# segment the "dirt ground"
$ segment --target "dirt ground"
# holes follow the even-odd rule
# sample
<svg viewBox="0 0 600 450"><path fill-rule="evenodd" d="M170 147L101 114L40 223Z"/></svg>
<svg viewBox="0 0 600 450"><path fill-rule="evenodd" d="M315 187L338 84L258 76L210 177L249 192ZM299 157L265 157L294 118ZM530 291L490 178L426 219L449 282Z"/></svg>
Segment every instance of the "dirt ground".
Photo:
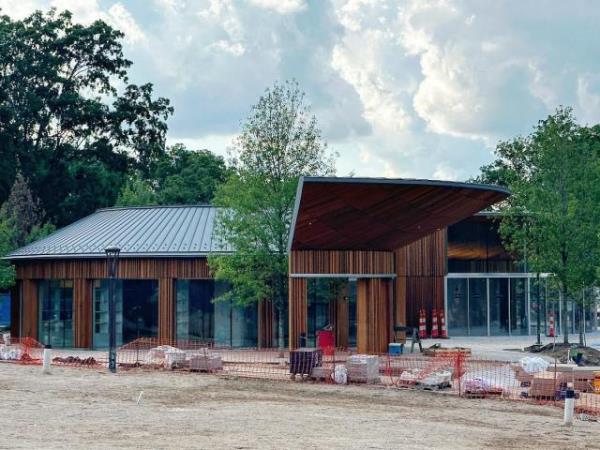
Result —
<svg viewBox="0 0 600 450"><path fill-rule="evenodd" d="M170 373L127 373L112 375L89 369L53 368L52 375L42 375L40 367L5 364L0 364L0 448L183 448L230 449L341 448L348 449L431 448L600 448L600 423L577 421L572 429L562 427L562 410L555 408L492 400L469 400L436 393L353 386L318 385L305 382L275 382L221 378L209 375ZM142 402L137 403L139 392L143 391Z"/></svg>

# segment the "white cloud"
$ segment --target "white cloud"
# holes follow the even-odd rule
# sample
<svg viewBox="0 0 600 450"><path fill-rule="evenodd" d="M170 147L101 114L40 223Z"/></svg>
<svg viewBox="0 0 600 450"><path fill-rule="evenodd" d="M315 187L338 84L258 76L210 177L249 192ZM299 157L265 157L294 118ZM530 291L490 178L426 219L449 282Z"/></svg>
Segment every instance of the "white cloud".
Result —
<svg viewBox="0 0 600 450"><path fill-rule="evenodd" d="M584 123L600 122L600 60L592 56L600 53L600 4L591 1L549 2L541 9L537 0L523 0L516 9L500 3L475 0L335 0L323 1L287 0L155 0L147 3L128 0L0 0L4 13L20 18L37 8L66 7L74 11L75 19L86 24L99 17L126 32L124 55L134 61L130 77L133 82L153 82L157 93L171 99L176 111L170 122L170 141L179 140L223 153L259 95L274 82L296 77L311 103L330 147L340 153L339 173L376 176L430 177L464 179L474 175L482 164L489 162L496 140L523 134L560 104L573 106L576 114Z"/></svg>
<svg viewBox="0 0 600 450"><path fill-rule="evenodd" d="M274 11L280 14L290 14L299 12L305 9L306 7L304 0L248 0L250 4L251 4L260 8Z"/></svg>
<svg viewBox="0 0 600 450"><path fill-rule="evenodd" d="M130 43L135 44L146 40L146 36L134 19L128 10L124 7L122 3L116 3L108 9L107 22L123 32Z"/></svg>

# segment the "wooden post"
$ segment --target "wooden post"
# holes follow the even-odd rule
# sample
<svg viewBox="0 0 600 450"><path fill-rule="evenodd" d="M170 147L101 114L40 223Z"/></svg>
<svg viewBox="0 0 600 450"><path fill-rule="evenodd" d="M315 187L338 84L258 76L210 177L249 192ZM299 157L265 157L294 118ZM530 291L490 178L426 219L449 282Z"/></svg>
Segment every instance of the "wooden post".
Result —
<svg viewBox="0 0 600 450"><path fill-rule="evenodd" d="M391 314L389 310L390 282L386 279L359 279L357 285L357 349L358 353L375 354L387 352L387 346L390 340L389 330Z"/></svg>
<svg viewBox="0 0 600 450"><path fill-rule="evenodd" d="M159 321L158 334L159 340L168 342L174 340L176 335L175 324L175 280L172 278L159 278L159 296L158 300L159 304Z"/></svg>
<svg viewBox="0 0 600 450"><path fill-rule="evenodd" d="M23 304L22 319L22 337L29 337L37 339L38 335L38 288L36 280L28 279L23 280L23 290L22 288L23 299L22 306Z"/></svg>
<svg viewBox="0 0 600 450"><path fill-rule="evenodd" d="M307 332L307 280L303 278L289 278L289 348L294 349L298 347L300 334Z"/></svg>
<svg viewBox="0 0 600 450"><path fill-rule="evenodd" d="M77 348L91 348L92 344L92 330L93 326L92 319L92 293L90 280L78 278L74 280L73 299L73 345Z"/></svg>

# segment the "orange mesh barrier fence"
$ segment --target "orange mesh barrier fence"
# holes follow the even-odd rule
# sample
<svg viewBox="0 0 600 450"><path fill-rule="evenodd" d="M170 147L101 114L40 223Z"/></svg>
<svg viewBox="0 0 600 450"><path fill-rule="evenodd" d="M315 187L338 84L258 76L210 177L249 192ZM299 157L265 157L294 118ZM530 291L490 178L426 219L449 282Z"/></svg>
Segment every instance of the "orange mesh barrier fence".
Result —
<svg viewBox="0 0 600 450"><path fill-rule="evenodd" d="M141 338L119 348L117 354L118 371L133 373L139 370L159 370L272 380L302 381L342 384L367 384L389 388L416 389L439 391L467 398L488 398L563 406L568 382L573 384L576 396L575 407L577 413L600 416L600 372L590 368L562 365L545 364L541 367L523 367L523 363L489 360L473 356L464 352L444 352L430 356L419 354L397 355L359 355L348 348L325 352L319 349L308 348L293 350L220 347L209 341L187 340L162 340L151 338ZM107 351L52 349L52 364L59 366L106 369L108 360ZM0 356L11 349L12 363L41 364L43 345L32 339L13 339L10 346L4 345L0 349Z"/></svg>
<svg viewBox="0 0 600 450"><path fill-rule="evenodd" d="M5 362L9 362L23 364L41 364L41 360L43 351L43 345L31 337L26 337L24 338L8 338L8 342L3 340L0 344L0 361Z"/></svg>

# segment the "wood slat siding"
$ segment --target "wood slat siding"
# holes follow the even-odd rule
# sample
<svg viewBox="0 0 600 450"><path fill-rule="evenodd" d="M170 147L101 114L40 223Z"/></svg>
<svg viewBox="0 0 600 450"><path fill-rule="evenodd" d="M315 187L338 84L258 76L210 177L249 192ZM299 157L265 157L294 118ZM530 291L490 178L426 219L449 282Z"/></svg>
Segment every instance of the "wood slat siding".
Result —
<svg viewBox="0 0 600 450"><path fill-rule="evenodd" d="M347 286L346 285L335 302L332 302L335 310L335 319L336 347L348 348L349 344L349 304Z"/></svg>
<svg viewBox="0 0 600 450"><path fill-rule="evenodd" d="M274 328L275 320L274 310L272 302L265 300L258 303L258 344L259 348L269 348L273 347L274 343L275 332Z"/></svg>
<svg viewBox="0 0 600 450"><path fill-rule="evenodd" d="M387 279L360 279L357 283L357 352L369 354L386 352L390 338L390 293L391 282Z"/></svg>
<svg viewBox="0 0 600 450"><path fill-rule="evenodd" d="M159 300L158 335L159 339L168 340L175 340L175 280L172 278L160 278L158 287L159 291L158 302Z"/></svg>
<svg viewBox="0 0 600 450"><path fill-rule="evenodd" d="M37 339L38 335L38 295L37 282L33 280L23 280L22 285L23 300L22 305L23 305L22 326L22 337L29 337Z"/></svg>
<svg viewBox="0 0 600 450"><path fill-rule="evenodd" d="M290 259L290 274L394 274L394 255L392 252L380 251L356 251L346 250L342 251L330 250L305 250L301 251L292 251Z"/></svg>
<svg viewBox="0 0 600 450"><path fill-rule="evenodd" d="M162 278L201 279L212 278L208 266L206 258L120 258L117 278L126 279L157 279ZM107 278L106 259L79 259L57 260L38 259L30 261L17 260L13 262L16 268L16 277L21 280L32 279L100 279Z"/></svg>
<svg viewBox="0 0 600 450"><path fill-rule="evenodd" d="M73 294L73 343L75 348L91 348L92 344L92 288L90 280L82 279L77 279L74 281Z"/></svg>
<svg viewBox="0 0 600 450"><path fill-rule="evenodd" d="M444 309L444 277L447 273L446 262L446 230L442 229L413 243L399 249L395 252L397 277L396 284L396 318L397 324L405 324L409 326L418 327L419 313L419 308L425 308L427 316L428 328L430 325L432 308Z"/></svg>
<svg viewBox="0 0 600 450"><path fill-rule="evenodd" d="M289 278L289 345L290 349L298 348L300 333L307 333L307 280L303 278Z"/></svg>

